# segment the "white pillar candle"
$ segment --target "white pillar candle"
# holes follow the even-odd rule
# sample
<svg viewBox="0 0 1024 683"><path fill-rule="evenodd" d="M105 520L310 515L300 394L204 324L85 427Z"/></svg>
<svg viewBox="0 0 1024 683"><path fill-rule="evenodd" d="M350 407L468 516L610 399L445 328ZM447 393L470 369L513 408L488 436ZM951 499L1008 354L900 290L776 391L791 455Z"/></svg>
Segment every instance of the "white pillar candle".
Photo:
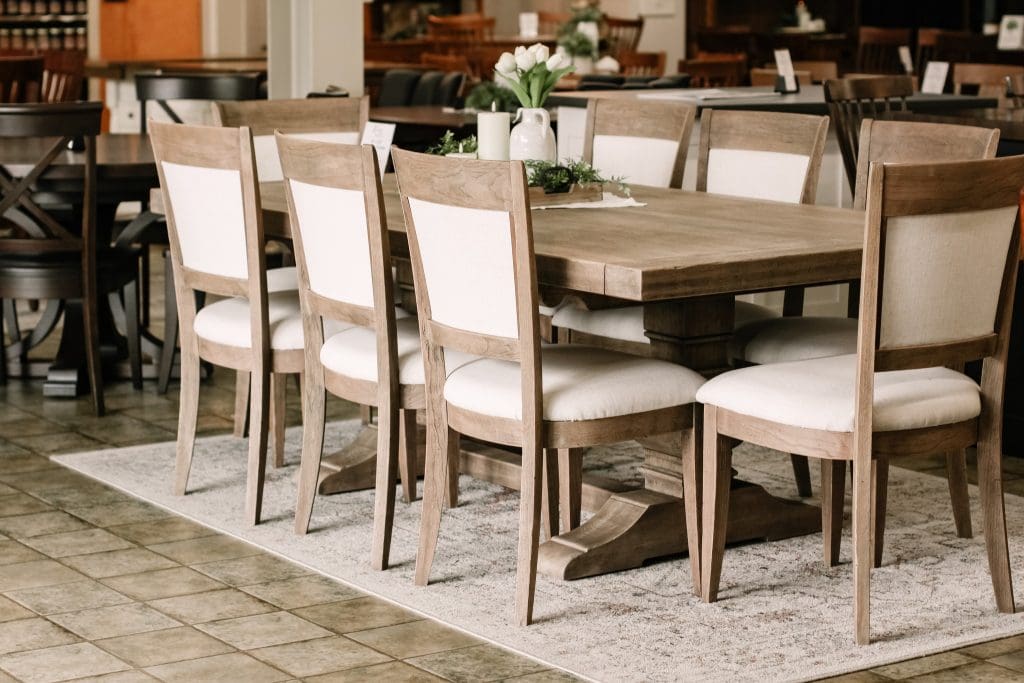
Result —
<svg viewBox="0 0 1024 683"><path fill-rule="evenodd" d="M511 118L508 112L478 112L477 124L478 128L478 158L485 160L500 160L505 161L509 160L510 132Z"/></svg>

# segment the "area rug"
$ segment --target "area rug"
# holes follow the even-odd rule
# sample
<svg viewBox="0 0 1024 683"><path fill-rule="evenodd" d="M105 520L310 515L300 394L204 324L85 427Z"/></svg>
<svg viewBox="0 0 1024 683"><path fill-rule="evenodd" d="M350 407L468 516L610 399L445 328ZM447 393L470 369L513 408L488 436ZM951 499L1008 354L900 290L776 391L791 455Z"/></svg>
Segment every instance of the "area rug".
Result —
<svg viewBox="0 0 1024 683"><path fill-rule="evenodd" d="M799 681L848 672L1024 632L1024 616L996 613L982 539L957 539L954 532L945 480L893 467L889 485L889 517L884 566L872 573L872 645L853 645L849 524L844 538L842 565L828 570L821 565L821 534L770 543L753 543L726 551L719 602L706 606L691 595L688 562L678 557L639 569L570 582L539 578L534 625L523 629L512 624L518 493L464 476L460 480L460 507L445 514L430 587L415 587L412 578L422 502L397 506L392 554L393 569L374 572L367 562L371 536L372 491L317 498L310 535L295 537L292 525L300 433L296 428L288 434L288 467L269 471L262 524L254 528L243 523L245 441L228 436L198 440L188 496L170 495L175 445L170 443L56 456L54 460L88 476L422 614L576 675L600 681ZM743 478L760 483L779 496L795 495L788 457L745 445L736 452L735 465ZM633 443L591 450L586 468L626 479L637 479L641 450ZM1012 566L1024 569L1024 499L1007 497ZM326 444L333 449L350 442L358 431L358 421L330 424ZM980 510L973 509L976 530L980 527Z"/></svg>

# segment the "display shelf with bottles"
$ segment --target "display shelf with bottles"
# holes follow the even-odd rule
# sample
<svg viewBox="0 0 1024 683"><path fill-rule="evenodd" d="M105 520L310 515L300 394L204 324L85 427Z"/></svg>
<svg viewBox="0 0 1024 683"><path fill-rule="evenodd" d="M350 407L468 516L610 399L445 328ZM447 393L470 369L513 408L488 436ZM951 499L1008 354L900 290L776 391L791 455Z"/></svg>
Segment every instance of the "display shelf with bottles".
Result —
<svg viewBox="0 0 1024 683"><path fill-rule="evenodd" d="M0 50L87 50L88 5L87 0L0 0Z"/></svg>

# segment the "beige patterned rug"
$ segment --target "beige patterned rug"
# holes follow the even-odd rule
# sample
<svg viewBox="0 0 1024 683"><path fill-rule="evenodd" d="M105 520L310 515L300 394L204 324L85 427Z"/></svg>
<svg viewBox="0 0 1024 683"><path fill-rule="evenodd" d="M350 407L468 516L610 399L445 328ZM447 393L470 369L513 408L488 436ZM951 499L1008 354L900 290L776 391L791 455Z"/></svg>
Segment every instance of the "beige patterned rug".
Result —
<svg viewBox="0 0 1024 683"><path fill-rule="evenodd" d="M229 436L200 439L197 446L189 495L179 498L170 494L175 444L170 443L57 456L57 462L210 527L245 540L349 584L513 650L584 677L603 681L716 680L806 680L870 667L1024 632L1024 615L1000 615L995 611L982 538L966 540L955 538L945 480L893 467L890 479L888 531L884 566L872 573L872 646L858 647L852 641L850 542L848 524L841 567L826 569L821 565L820 535L737 547L726 552L719 603L705 606L690 594L690 573L686 559L675 558L636 570L572 582L539 578L535 625L522 629L511 624L518 493L462 476L460 507L445 515L430 587L415 588L412 578L421 503L397 506L391 570L377 573L368 566L372 491L317 498L310 535L298 538L293 533L294 477L299 456L299 430L289 430L289 467L270 471L263 513L267 521L254 529L242 523L246 442ZM794 495L788 457L744 445L736 452L735 463L742 476L780 495ZM635 478L640 449L627 444L590 451L585 466L624 478ZM1011 555L1019 586L1024 580L1024 499L1007 497ZM359 423L350 421L329 426L327 446L337 448L354 438ZM974 509L975 528L979 528L980 510Z"/></svg>

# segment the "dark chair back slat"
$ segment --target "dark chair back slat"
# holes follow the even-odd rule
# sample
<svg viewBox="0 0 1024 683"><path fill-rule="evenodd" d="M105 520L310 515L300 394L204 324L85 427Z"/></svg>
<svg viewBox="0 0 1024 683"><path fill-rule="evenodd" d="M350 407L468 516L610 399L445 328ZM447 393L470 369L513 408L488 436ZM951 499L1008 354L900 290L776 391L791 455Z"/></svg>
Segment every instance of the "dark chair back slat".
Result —
<svg viewBox="0 0 1024 683"><path fill-rule="evenodd" d="M259 98L259 87L262 75L258 73L239 73L225 74L175 73L152 72L136 74L135 80L137 97L140 103L141 127L142 132L147 132L147 103L154 100L174 123L182 123L181 118L166 102L176 100L251 100Z"/></svg>
<svg viewBox="0 0 1024 683"><path fill-rule="evenodd" d="M39 102L42 90L44 65L44 59L39 56L11 56L9 57L0 57L0 103L24 103Z"/></svg>

